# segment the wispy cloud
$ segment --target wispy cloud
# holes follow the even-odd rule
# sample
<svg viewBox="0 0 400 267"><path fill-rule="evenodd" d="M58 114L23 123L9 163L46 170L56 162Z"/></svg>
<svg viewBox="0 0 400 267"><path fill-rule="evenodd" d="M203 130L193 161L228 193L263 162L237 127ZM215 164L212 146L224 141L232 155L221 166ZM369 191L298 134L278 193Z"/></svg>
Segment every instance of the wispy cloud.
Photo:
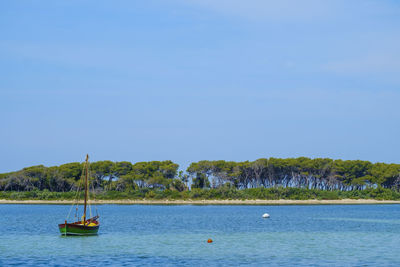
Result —
<svg viewBox="0 0 400 267"><path fill-rule="evenodd" d="M372 74L376 73L383 74L387 74L400 81L400 56L392 53L382 53L380 54L374 54L366 55L363 57L353 58L335 61L326 64L325 67L326 70L344 74ZM397 76L391 76L396 74Z"/></svg>
<svg viewBox="0 0 400 267"><path fill-rule="evenodd" d="M362 1L358 0L354 1L334 0L304 0L300 1L288 0L282 0L278 1L270 0L251 0L247 1L237 0L194 0L189 3L196 5L229 15L233 15L248 19L282 21L315 21L319 19L326 19L350 16L358 16L363 13L391 13L394 11L393 6L389 1L378 1L372 0Z"/></svg>
<svg viewBox="0 0 400 267"><path fill-rule="evenodd" d="M400 45L400 30L396 29L389 30L386 30L379 33L368 33L361 36L353 36L353 38L348 40L343 40L335 47L337 54L321 66L324 71L330 72L342 75L361 77L360 76L371 78L375 76L375 78L385 82L400 83L400 53L398 48Z"/></svg>
<svg viewBox="0 0 400 267"><path fill-rule="evenodd" d="M258 19L281 20L307 20L314 19L318 17L323 17L330 13L333 9L338 8L334 1L307 0L303 1L279 0L281 1L261 0L242 1L240 0L222 0L218 1L210 0L196 0L191 3L207 8L215 10L215 11L231 15L235 15L243 18L260 20Z"/></svg>

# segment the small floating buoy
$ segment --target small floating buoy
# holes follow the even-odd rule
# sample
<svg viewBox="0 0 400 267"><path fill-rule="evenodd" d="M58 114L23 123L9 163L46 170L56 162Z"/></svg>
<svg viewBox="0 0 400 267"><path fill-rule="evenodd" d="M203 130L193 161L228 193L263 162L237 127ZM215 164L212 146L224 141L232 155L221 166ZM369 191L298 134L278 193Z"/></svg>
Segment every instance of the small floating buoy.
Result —
<svg viewBox="0 0 400 267"><path fill-rule="evenodd" d="M212 239L208 239L207 242L208 243L212 243L214 241Z"/></svg>
<svg viewBox="0 0 400 267"><path fill-rule="evenodd" d="M266 213L261 216L264 218L269 218L271 216L267 213Z"/></svg>

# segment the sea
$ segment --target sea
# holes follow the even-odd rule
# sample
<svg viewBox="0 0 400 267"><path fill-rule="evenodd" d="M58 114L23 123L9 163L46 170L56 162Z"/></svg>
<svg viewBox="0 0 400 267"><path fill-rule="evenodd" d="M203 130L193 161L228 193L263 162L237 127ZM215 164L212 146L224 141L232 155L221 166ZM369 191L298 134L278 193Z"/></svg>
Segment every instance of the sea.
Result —
<svg viewBox="0 0 400 267"><path fill-rule="evenodd" d="M97 206L101 224L98 236L61 236L57 224L63 223L70 209L69 205L34 205L2 204L0 208L0 266L400 266L400 205L281 205L277 206L217 205L101 205ZM271 216L267 220L261 216L266 212ZM74 210L69 217L71 221L74 216ZM208 243L208 238L214 242Z"/></svg>

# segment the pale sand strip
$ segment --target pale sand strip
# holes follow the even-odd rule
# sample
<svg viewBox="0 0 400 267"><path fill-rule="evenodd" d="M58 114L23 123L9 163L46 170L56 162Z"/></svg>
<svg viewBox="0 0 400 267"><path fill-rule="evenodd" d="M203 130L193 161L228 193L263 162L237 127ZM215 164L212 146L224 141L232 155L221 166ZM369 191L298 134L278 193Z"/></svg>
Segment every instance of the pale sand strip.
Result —
<svg viewBox="0 0 400 267"><path fill-rule="evenodd" d="M309 205L332 204L400 204L400 201L365 199L353 199L331 200L287 200L283 199L279 200L145 200L147 199L137 200L123 199L125 200L101 200L91 201L92 204L114 204L131 205L136 204L159 205ZM0 204L71 204L75 201L69 200L12 200L0 199Z"/></svg>

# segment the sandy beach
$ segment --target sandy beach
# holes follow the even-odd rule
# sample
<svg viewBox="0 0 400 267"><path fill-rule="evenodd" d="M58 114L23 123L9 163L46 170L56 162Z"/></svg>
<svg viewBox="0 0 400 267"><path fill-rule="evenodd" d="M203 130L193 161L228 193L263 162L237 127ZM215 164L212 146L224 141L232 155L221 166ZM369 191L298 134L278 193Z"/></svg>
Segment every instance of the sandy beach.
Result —
<svg viewBox="0 0 400 267"><path fill-rule="evenodd" d="M147 199L137 200L123 199L125 200L101 200L91 201L91 204L109 204L132 205L138 204L147 205L333 205L364 204L400 204L400 201L388 200L360 199L325 200L287 200L283 199L279 200L145 200ZM0 199L0 204L72 204L74 200L12 200Z"/></svg>

